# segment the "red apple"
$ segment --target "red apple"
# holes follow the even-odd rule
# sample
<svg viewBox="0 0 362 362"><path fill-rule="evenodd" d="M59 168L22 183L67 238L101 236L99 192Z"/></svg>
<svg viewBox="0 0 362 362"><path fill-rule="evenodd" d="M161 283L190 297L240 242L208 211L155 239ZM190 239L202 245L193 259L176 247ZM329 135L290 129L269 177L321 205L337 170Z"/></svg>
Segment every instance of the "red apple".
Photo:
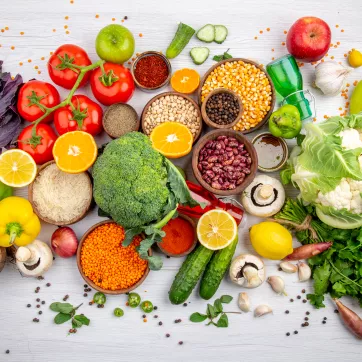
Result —
<svg viewBox="0 0 362 362"><path fill-rule="evenodd" d="M296 58L305 62L314 62L319 60L329 51L331 40L331 31L327 23L321 19L316 17L303 17L296 21L288 31L286 43L288 51Z"/></svg>

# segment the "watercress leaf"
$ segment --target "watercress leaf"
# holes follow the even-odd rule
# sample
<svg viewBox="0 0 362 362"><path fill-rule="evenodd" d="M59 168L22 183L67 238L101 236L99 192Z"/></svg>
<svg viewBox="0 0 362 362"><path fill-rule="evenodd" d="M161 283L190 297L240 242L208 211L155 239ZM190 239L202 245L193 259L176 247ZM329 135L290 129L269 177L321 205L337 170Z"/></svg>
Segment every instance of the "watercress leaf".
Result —
<svg viewBox="0 0 362 362"><path fill-rule="evenodd" d="M233 299L233 297L229 295L222 295L220 299L221 301L221 303L227 304L231 302Z"/></svg>
<svg viewBox="0 0 362 362"><path fill-rule="evenodd" d="M62 324L68 321L72 318L70 314L60 313L59 313L55 316L54 321L57 324Z"/></svg>
<svg viewBox="0 0 362 362"><path fill-rule="evenodd" d="M228 327L228 318L226 314L224 312L220 317L218 321L217 322L217 327L225 328Z"/></svg>
<svg viewBox="0 0 362 362"><path fill-rule="evenodd" d="M228 59L233 58L233 56L227 52L226 51L223 55L223 59Z"/></svg>
<svg viewBox="0 0 362 362"><path fill-rule="evenodd" d="M53 311L56 312L60 312L59 308L59 304L62 304L59 302L55 302L51 304L49 308Z"/></svg>
<svg viewBox="0 0 362 362"><path fill-rule="evenodd" d="M340 250L338 254L339 258L344 259L346 259L353 262L355 259L354 255L351 251L346 249L347 250Z"/></svg>
<svg viewBox="0 0 362 362"><path fill-rule="evenodd" d="M331 274L329 278L329 279L331 283L335 283L343 279L343 275L342 275L338 273L334 270L332 270Z"/></svg>
<svg viewBox="0 0 362 362"><path fill-rule="evenodd" d="M223 55L215 55L213 58L214 61L218 62L222 60L223 60Z"/></svg>
<svg viewBox="0 0 362 362"><path fill-rule="evenodd" d="M82 322L77 320L74 318L72 320L72 327L75 328L81 328L83 324Z"/></svg>
<svg viewBox="0 0 362 362"><path fill-rule="evenodd" d="M55 302L50 305L50 309L56 312L60 312L66 314L70 314L73 310L73 305L69 304L70 303L65 303Z"/></svg>
<svg viewBox="0 0 362 362"><path fill-rule="evenodd" d="M328 287L329 283L329 279L331 272L331 267L329 263L330 262L325 261L324 264L319 266L315 268L313 273L314 285L314 290L316 295L322 295L327 292Z"/></svg>
<svg viewBox="0 0 362 362"><path fill-rule="evenodd" d="M325 306L323 303L324 299L324 296L322 295L311 294L307 294L307 298L313 306L314 305L317 309L322 308L326 307Z"/></svg>
<svg viewBox="0 0 362 362"><path fill-rule="evenodd" d="M154 256L148 256L147 259L149 263L149 268L152 270L160 270L162 268L163 262L161 257L157 255L152 255Z"/></svg>
<svg viewBox="0 0 362 362"><path fill-rule="evenodd" d="M207 315L196 312L192 314L189 319L193 322L196 323L202 322L206 320L207 319Z"/></svg>
<svg viewBox="0 0 362 362"><path fill-rule="evenodd" d="M137 235L138 235L143 231L143 227L134 227L136 228L128 229L126 230L125 234L125 238L123 242L122 243L123 246L129 246L133 240L133 238Z"/></svg>
<svg viewBox="0 0 362 362"><path fill-rule="evenodd" d="M215 309L211 304L208 304L207 307L207 315L210 319L215 318L218 314Z"/></svg>
<svg viewBox="0 0 362 362"><path fill-rule="evenodd" d="M82 315L77 315L72 319L75 319L76 320L84 325L89 326L90 322L90 321L86 316Z"/></svg>
<svg viewBox="0 0 362 362"><path fill-rule="evenodd" d="M214 302L214 307L217 313L221 313L223 311L223 307L220 299L216 299Z"/></svg>

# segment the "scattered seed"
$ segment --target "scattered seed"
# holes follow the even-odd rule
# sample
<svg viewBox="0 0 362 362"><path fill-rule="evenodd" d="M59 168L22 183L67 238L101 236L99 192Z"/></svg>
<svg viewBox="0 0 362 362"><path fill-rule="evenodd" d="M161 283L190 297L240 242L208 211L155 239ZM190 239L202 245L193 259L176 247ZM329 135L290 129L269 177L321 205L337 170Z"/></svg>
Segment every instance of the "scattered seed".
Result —
<svg viewBox="0 0 362 362"><path fill-rule="evenodd" d="M147 322L147 321L146 317L144 320L143 318L143 322Z"/></svg>
<svg viewBox="0 0 362 362"><path fill-rule="evenodd" d="M306 325L304 326L309 326L309 323L307 322L303 323Z"/></svg>
<svg viewBox="0 0 362 362"><path fill-rule="evenodd" d="M95 18L99 18L99 14L97 14L96 13Z"/></svg>
<svg viewBox="0 0 362 362"><path fill-rule="evenodd" d="M146 315L144 314L143 313L142 318L146 318Z"/></svg>
<svg viewBox="0 0 362 362"><path fill-rule="evenodd" d="M139 37L143 37L143 34L141 33L139 33Z"/></svg>
<svg viewBox="0 0 362 362"><path fill-rule="evenodd" d="M40 302L40 298L37 298L36 301L39 302Z"/></svg>
<svg viewBox="0 0 362 362"><path fill-rule="evenodd" d="M20 32L20 35L24 35L24 32Z"/></svg>
<svg viewBox="0 0 362 362"><path fill-rule="evenodd" d="M40 308L41 307L38 303L38 305L36 305L36 308Z"/></svg>
<svg viewBox="0 0 362 362"><path fill-rule="evenodd" d="M65 18L63 19L68 20L69 18L69 16L65 16Z"/></svg>

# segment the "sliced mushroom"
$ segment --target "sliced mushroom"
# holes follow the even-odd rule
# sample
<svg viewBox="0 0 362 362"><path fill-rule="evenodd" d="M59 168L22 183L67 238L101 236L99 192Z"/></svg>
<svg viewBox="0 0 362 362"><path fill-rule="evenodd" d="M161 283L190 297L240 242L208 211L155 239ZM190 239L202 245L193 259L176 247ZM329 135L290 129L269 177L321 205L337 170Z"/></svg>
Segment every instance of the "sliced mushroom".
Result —
<svg viewBox="0 0 362 362"><path fill-rule="evenodd" d="M248 254L241 254L233 260L229 272L231 280L235 283L241 286L248 288L255 288L262 284L265 280L265 273L264 262L258 257L254 255Z"/></svg>
<svg viewBox="0 0 362 362"><path fill-rule="evenodd" d="M265 175L258 175L248 187L244 191L241 198L242 203L246 211L252 215L263 217L268 217L277 213L283 207L285 200L285 191L283 186L279 180Z"/></svg>

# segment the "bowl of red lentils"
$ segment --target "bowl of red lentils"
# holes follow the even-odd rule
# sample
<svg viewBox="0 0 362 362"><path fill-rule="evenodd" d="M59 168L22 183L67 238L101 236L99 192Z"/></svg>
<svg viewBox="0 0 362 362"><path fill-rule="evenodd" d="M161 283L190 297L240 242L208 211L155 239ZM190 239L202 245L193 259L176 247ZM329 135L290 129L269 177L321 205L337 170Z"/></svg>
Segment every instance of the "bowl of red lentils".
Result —
<svg viewBox="0 0 362 362"><path fill-rule="evenodd" d="M157 91L163 88L169 84L171 78L172 70L170 61L162 54L158 52L154 51L149 51L139 54L132 64L131 68L131 72L136 85L139 89L146 92L150 92Z"/></svg>
<svg viewBox="0 0 362 362"><path fill-rule="evenodd" d="M80 273L86 283L96 290L106 294L123 294L131 291L141 285L146 278L149 272L148 261L141 259L136 249L143 239L142 235L135 236L131 244L125 247L122 243L125 237L125 231L123 227L112 221L107 220L93 225L83 236L78 246L77 253L77 265ZM152 252L150 249L149 256Z"/></svg>
<svg viewBox="0 0 362 362"><path fill-rule="evenodd" d="M243 108L243 113L240 119L233 127L234 130L246 134L254 131L262 127L268 120L274 108L276 99L275 90L271 79L263 67L257 63L247 59L241 58L231 58L219 62L208 70L205 74L200 84L198 91L198 95L200 106L204 102L209 94L216 89L223 88L233 91L240 97Z"/></svg>

